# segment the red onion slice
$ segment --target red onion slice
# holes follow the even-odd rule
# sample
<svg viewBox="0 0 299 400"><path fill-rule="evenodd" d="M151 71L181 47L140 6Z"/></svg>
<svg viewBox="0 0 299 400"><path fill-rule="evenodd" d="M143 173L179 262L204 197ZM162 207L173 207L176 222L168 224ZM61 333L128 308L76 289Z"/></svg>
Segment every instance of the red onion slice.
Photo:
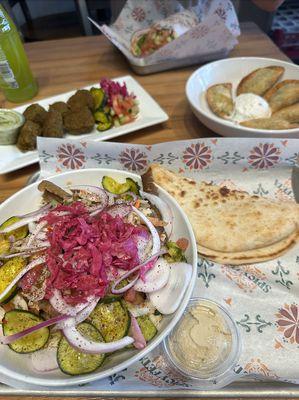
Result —
<svg viewBox="0 0 299 400"><path fill-rule="evenodd" d="M31 222L37 221L47 213L47 211L43 211L45 212L41 212L34 216L25 217L19 220L3 229L0 229L0 232L3 233L8 233L14 230L29 224Z"/></svg>
<svg viewBox="0 0 299 400"><path fill-rule="evenodd" d="M131 282L133 282L139 278L139 276L138 276L126 286L120 289L115 289L117 285L119 285L120 282L128 277L133 273L140 270L140 268L146 265L160 256L167 253L167 251L165 250L160 250L159 252L154 254L143 262L125 273L118 279L114 282L111 288L111 292L114 294L119 294L123 293L129 289L131 286L132 288Z"/></svg>
<svg viewBox="0 0 299 400"><path fill-rule="evenodd" d="M82 322L86 320L94 309L100 299L101 298L97 297L90 301L92 302L87 306L74 317L62 322L58 324L57 324L55 328L60 329L64 329L66 328L75 326Z"/></svg>
<svg viewBox="0 0 299 400"><path fill-rule="evenodd" d="M41 247L29 248L19 252L10 254L4 254L0 255L0 259L5 259L3 260L10 259L16 257L22 257L26 258L32 256L33 253L39 252L47 249L49 247L47 246L43 246Z"/></svg>
<svg viewBox="0 0 299 400"><path fill-rule="evenodd" d="M86 199L90 200L95 202L104 204L103 208L107 206L108 204L108 196L105 190L101 188L96 186L86 185L75 185L70 188L70 189L73 193L77 191L80 192L84 192L87 194Z"/></svg>
<svg viewBox="0 0 299 400"><path fill-rule="evenodd" d="M41 213L45 213L50 210L51 206L51 204L46 204L39 209L35 211L22 215L18 216L18 218L22 218L21 219L30 217L34 217L40 214Z"/></svg>
<svg viewBox="0 0 299 400"><path fill-rule="evenodd" d="M163 221L167 224L164 228L169 239L171 235L173 230L173 223L174 217L171 208L168 203L163 200L159 197L155 195L145 192L141 192L141 196L146 199L150 201L153 205L157 207L161 214Z"/></svg>
<svg viewBox="0 0 299 400"><path fill-rule="evenodd" d="M55 317L48 320L42 322L36 325L26 329L21 332L8 336L1 337L0 339L0 343L3 344L9 344L36 331L45 327L47 327L53 325L66 319L70 317L67 315L60 315Z"/></svg>
<svg viewBox="0 0 299 400"><path fill-rule="evenodd" d="M131 330L134 341L134 347L138 349L142 349L146 347L146 341L144 337L136 319L132 313L130 313L131 319Z"/></svg>
<svg viewBox="0 0 299 400"><path fill-rule="evenodd" d="M106 212L113 217L119 216L119 217L123 218L129 214L132 210L132 206L124 203L122 204L118 204L111 206L108 208L107 208Z"/></svg>
<svg viewBox="0 0 299 400"><path fill-rule="evenodd" d="M168 262L164 258L159 258L155 263L153 267L145 273L144 280L140 278L135 282L134 289L141 292L146 293L150 293L162 289L167 283L169 278L170 272L170 267Z"/></svg>
<svg viewBox="0 0 299 400"><path fill-rule="evenodd" d="M63 332L66 338L70 344L72 346L81 352L90 354L109 353L123 348L133 343L134 339L128 336L116 341L107 343L103 342L95 342L88 339L81 335L75 327L63 328Z"/></svg>
<svg viewBox="0 0 299 400"><path fill-rule="evenodd" d="M53 347L49 347L51 348L47 348L36 351L31 355L31 360L33 368L36 372L48 372L53 371L59 368L57 361L57 348Z"/></svg>
<svg viewBox="0 0 299 400"><path fill-rule="evenodd" d="M0 295L0 299L7 295L9 292L18 281L30 270L38 265L45 263L45 258L46 257L42 256L35 259L27 265L26 266L12 281Z"/></svg>
<svg viewBox="0 0 299 400"><path fill-rule="evenodd" d="M160 239L159 235L156 229L149 219L140 211L136 208L137 207L132 206L132 209L140 218L145 223L149 230L152 236L153 243L152 250L152 254L157 253L160 249L161 246Z"/></svg>
<svg viewBox="0 0 299 400"><path fill-rule="evenodd" d="M59 290L55 289L54 288L52 297L49 300L50 303L55 310L61 314L66 314L70 316L75 316L86 307L87 307L88 303L82 303L78 304L75 306L71 306L65 302Z"/></svg>
<svg viewBox="0 0 299 400"><path fill-rule="evenodd" d="M38 235L47 225L47 221L42 221L36 225L34 230L31 234L27 243L27 246L30 247L34 242Z"/></svg>

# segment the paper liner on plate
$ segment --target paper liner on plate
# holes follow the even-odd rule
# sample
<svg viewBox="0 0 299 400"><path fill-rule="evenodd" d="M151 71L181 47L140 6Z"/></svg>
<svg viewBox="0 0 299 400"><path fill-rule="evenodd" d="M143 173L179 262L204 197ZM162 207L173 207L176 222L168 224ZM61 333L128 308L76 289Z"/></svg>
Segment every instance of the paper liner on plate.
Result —
<svg viewBox="0 0 299 400"><path fill-rule="evenodd" d="M284 140L278 139L242 139L214 138L164 143L150 146L119 143L61 139L38 138L38 146L42 176L47 176L72 169L81 168L115 168L143 174L151 162L158 163L176 172L199 180L210 181L254 194L294 202L291 186L291 168L296 162L299 152L299 139ZM299 273L299 246L298 244L280 258L263 263L233 267L199 259L197 280L193 295L212 299L222 304L232 316L239 328L242 342L242 353L239 363L234 372L236 379L244 376L299 383ZM187 389L200 390L196 383L180 379L165 363L160 346L146 357L126 370L103 380L77 387L81 392L92 390L148 390ZM21 385L6 379L6 383L19 388Z"/></svg>
<svg viewBox="0 0 299 400"><path fill-rule="evenodd" d="M95 21L91 20L98 29L127 57L132 64L142 66L151 65L168 60L178 60L190 57L207 56L207 54L213 54L223 51L230 51L238 42L236 38L240 33L238 20L233 6L230 0L203 0L199 2L199 5L188 10L184 9L177 1L158 0L150 1L128 0L116 21L110 26L104 25L100 26ZM151 55L141 58L135 57L130 50L132 36L135 32L148 28L154 24L158 24L162 26L171 26L177 30L178 36L175 40L157 50Z"/></svg>

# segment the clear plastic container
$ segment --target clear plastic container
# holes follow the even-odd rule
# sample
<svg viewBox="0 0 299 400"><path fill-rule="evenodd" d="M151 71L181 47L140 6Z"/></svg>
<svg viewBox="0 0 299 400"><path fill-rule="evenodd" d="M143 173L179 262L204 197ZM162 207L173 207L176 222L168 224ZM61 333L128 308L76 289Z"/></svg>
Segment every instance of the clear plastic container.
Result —
<svg viewBox="0 0 299 400"><path fill-rule="evenodd" d="M219 389L234 381L238 376L233 372L238 362L241 350L241 341L238 329L236 324L226 309L216 302L202 298L192 298L183 315L171 333L163 342L164 355L167 362L176 372L193 381L200 389L205 390ZM192 337L195 333L197 336L198 342ZM196 310L196 319L193 317L195 310Z"/></svg>

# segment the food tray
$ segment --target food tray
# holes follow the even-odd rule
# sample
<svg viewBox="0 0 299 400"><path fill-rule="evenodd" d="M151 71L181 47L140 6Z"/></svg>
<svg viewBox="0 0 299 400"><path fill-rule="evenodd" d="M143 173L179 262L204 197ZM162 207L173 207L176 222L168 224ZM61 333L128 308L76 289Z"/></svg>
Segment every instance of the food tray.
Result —
<svg viewBox="0 0 299 400"><path fill-rule="evenodd" d="M213 164L213 168L207 167L203 169L203 164L193 162L192 166L197 169L196 174L212 174L216 176L228 163L232 173L241 167L242 175L239 179L243 183L243 173L254 181L257 186L260 178L263 184L258 186L259 191L269 188L265 184L267 179L275 180L279 194L283 196L290 196L290 182L291 168L295 163L299 148L299 140L259 139L237 139L208 138L189 141L173 142L150 146L132 145L116 143L101 143L101 147L97 149L97 144L91 141L82 149L88 157L85 167L95 166L93 154L97 151L97 163L101 166L104 162L111 166L111 162L107 155L113 156L113 167L124 168L139 166L141 172L144 165L133 163L132 158L123 165L123 160L116 156L120 154L129 153L134 150L134 156L138 151L139 159L158 162L172 166L176 162L182 172L189 172L183 161L189 161L189 154L205 149L210 164ZM173 398L186 396L202 398L207 396L217 398L263 397L298 398L299 394L299 386L288 383L270 381L269 374L264 379L263 374L247 376L242 376L238 367L235 372L240 378L236 382L220 390L204 391L199 388L175 389L168 387L152 387L153 380L141 379L147 376L135 374L145 370L152 372L148 377L160 375L156 369L142 367L147 366L157 352L153 351L149 356L150 360L144 359L125 371L102 382L73 388L66 387L49 391L39 387L32 389L28 384L20 390L0 385L0 394L6 395L49 396L78 396L93 397L97 396L108 397L168 397ZM55 156L59 141L45 138L40 142L40 153L46 149L48 154L47 159L41 158L42 175L46 176L56 171L57 167L61 168ZM282 371L285 380L287 376L283 372L289 368L293 371L292 379L298 379L297 368L292 369L297 363L292 362L294 351L287 359L287 364ZM255 157L260 148L265 154L270 149L271 153L267 158L267 166ZM266 354L254 353L256 349L249 346L250 356L264 357ZM264 342L252 335L255 344ZM249 320L255 331L260 326ZM274 358L276 367L281 369L281 363ZM209 277L205 275L201 280L206 282ZM3 380L0 375L0 381L8 383L8 378ZM255 291L256 304L259 296ZM252 370L246 373L260 372ZM181 156L182 161L175 160ZM203 269L200 275L204 275Z"/></svg>
<svg viewBox="0 0 299 400"><path fill-rule="evenodd" d="M82 390L74 389L61 390L53 389L50 391L46 388L35 390L32 389L28 390L17 389L1 384L0 385L0 396L16 396L57 397L84 397L88 398L99 397L113 397L118 398L131 397L141 397L148 398L152 397L171 398L182 398L188 396L188 398L207 398L207 394L211 398L238 398L242 397L247 398L255 397L262 398L298 398L299 394L299 389L296 385L273 382L265 382L247 381L243 380L230 385L223 389L210 391L209 392L197 390L167 390L163 391L159 390L112 390L90 390L82 388Z"/></svg>
<svg viewBox="0 0 299 400"><path fill-rule="evenodd" d="M131 63L129 59L127 59L130 65L134 72L140 75L146 75L173 69L181 68L196 64L200 64L224 58L226 58L229 52L228 50L217 52L211 53L204 55L200 55L179 59L167 60L160 63L149 65L139 65Z"/></svg>

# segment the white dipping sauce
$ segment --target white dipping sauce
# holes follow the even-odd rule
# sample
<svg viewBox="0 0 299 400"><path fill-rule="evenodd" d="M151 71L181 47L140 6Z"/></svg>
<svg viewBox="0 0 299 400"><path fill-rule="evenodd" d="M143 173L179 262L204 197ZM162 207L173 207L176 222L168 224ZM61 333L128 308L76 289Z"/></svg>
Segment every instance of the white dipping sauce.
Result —
<svg viewBox="0 0 299 400"><path fill-rule="evenodd" d="M267 101L263 98L259 96L252 93L246 93L240 95L236 97L235 102L235 107L232 115L230 118L231 120L239 123L240 122L253 119L260 118L267 118L271 116L271 109Z"/></svg>

